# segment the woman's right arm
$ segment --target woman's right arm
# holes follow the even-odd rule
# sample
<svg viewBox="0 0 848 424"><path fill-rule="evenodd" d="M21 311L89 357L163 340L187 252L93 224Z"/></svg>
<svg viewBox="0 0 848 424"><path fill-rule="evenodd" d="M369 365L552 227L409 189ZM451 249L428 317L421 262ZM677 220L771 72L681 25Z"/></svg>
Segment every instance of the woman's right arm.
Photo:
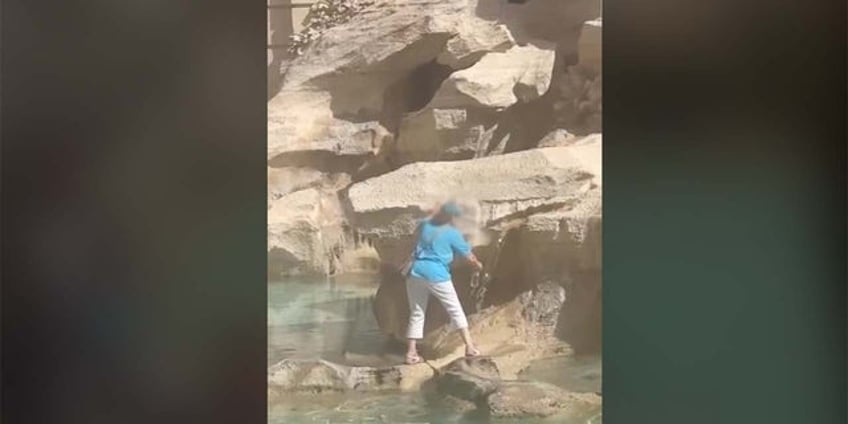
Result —
<svg viewBox="0 0 848 424"><path fill-rule="evenodd" d="M472 248L459 231L456 231L455 234L452 247L478 271L481 271L483 268L483 264L481 263L473 252Z"/></svg>
<svg viewBox="0 0 848 424"><path fill-rule="evenodd" d="M466 256L466 258L478 272L483 270L483 264L477 259L476 255L472 252Z"/></svg>

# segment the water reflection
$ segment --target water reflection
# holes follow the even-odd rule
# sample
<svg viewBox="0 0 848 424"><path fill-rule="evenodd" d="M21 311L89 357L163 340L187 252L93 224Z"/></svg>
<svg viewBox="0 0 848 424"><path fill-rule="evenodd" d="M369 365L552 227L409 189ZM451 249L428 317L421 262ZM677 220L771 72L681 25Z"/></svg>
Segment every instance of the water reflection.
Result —
<svg viewBox="0 0 848 424"><path fill-rule="evenodd" d="M269 424L310 423L423 423L435 422L444 423L459 423L459 417L440 416L434 417L428 409L423 397L412 394L368 394L355 393L351 394L335 394L323 395L319 398L302 395L290 396L283 402L271 406L269 412ZM430 421L436 417L439 421Z"/></svg>
<svg viewBox="0 0 848 424"><path fill-rule="evenodd" d="M547 358L535 361L518 376L523 379L538 380L553 384L572 392L579 392L600 393L602 389L602 371L600 354L591 356Z"/></svg>
<svg viewBox="0 0 848 424"><path fill-rule="evenodd" d="M377 288L376 277L363 275L323 279L293 279L269 283L268 294L269 303L268 318L268 359L269 365L287 358L312 358L319 357L341 363L357 362L354 358L370 358L372 363L382 353L386 338L380 333L372 310L373 298Z"/></svg>
<svg viewBox="0 0 848 424"><path fill-rule="evenodd" d="M269 406L269 424L319 424L364 423L418 424L480 424L487 423L483 417L475 419L462 414L450 411L433 409L421 395L395 393L373 394L354 393L350 394L324 394L319 397L303 395L290 395L285 401ZM564 421L562 417L509 419L494 420L491 424L601 424L601 416L597 415L590 418L579 418Z"/></svg>

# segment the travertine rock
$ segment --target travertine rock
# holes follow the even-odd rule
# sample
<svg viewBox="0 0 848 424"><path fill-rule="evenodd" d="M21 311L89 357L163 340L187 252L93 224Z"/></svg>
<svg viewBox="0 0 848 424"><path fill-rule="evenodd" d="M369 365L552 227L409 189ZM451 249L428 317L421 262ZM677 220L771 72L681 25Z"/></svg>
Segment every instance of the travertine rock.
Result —
<svg viewBox="0 0 848 424"><path fill-rule="evenodd" d="M507 307L475 317L485 323L481 337L503 336L503 340L521 340L523 336L512 332L496 333L490 328L500 326L529 327L528 321L551 327L555 322L567 341L576 340L582 350L595 350L597 342L584 340L593 330L600 315L598 296L600 292L601 137L588 137L565 147L535 150L469 161L424 163L407 166L389 174L352 186L349 196L357 227L375 240L375 246L383 260L399 263L408 252L415 217L430 204L431 194L453 191L459 198L474 199L478 208L478 225L506 235L498 258L493 258L490 252L478 252L478 256L491 267L493 277L485 294L484 305L501 305L517 298L515 308ZM400 339L404 337L408 313L404 285L387 274L375 298L375 311L381 330ZM425 324L425 343L436 358L448 355L462 345L459 338L445 327L447 316L436 303L428 308ZM561 319L555 305L535 301L535 284L542 281L554 281L566 286L566 296L557 296L559 306L568 296L570 306L566 312L573 322L587 322L591 330L584 331ZM460 268L454 270L454 283L466 311L474 311L468 274ZM471 241L491 251L495 240L503 237L490 236ZM472 333L478 326L472 322ZM528 289L530 294L518 296ZM532 306L526 311L525 303Z"/></svg>
<svg viewBox="0 0 848 424"><path fill-rule="evenodd" d="M373 155L392 135L380 123L395 105L384 105L389 90L405 82L416 70L441 58L442 62L454 66L467 66L487 52L503 51L514 45L509 33L500 23L479 18L468 0L422 0L411 2L380 0L355 16L348 22L328 30L300 56L288 65L281 89L268 105L268 156L271 161L279 155L295 152L329 152L336 155ZM407 84L421 84L420 78Z"/></svg>
<svg viewBox="0 0 848 424"><path fill-rule="evenodd" d="M578 353L596 353L601 349L602 277L602 222L600 193L595 192L573 210L562 210L532 216L522 229L520 253L516 259L523 264L522 275L526 278L555 278L561 280L566 289L567 298L558 317L556 333Z"/></svg>
<svg viewBox="0 0 848 424"><path fill-rule="evenodd" d="M388 366L384 367L363 367L347 366L320 359L306 359L300 360L286 359L270 367L268 371L268 383L275 393L296 392L351 391L417 391L422 384L434 376L434 370L426 364Z"/></svg>
<svg viewBox="0 0 848 424"><path fill-rule="evenodd" d="M579 138L564 129L555 129L540 140L537 147L541 148L566 146L574 143Z"/></svg>
<svg viewBox="0 0 848 424"><path fill-rule="evenodd" d="M448 66L454 69L462 69L470 66L483 55L487 52L496 52L505 51L516 43L511 34L504 25L494 25L489 21L478 19L464 19L460 23L458 34L447 41L444 51L437 58L437 62Z"/></svg>
<svg viewBox="0 0 848 424"><path fill-rule="evenodd" d="M595 394L577 393L568 392L556 386L540 382L504 381L496 392L488 396L486 404L492 418L524 418L557 416L569 422L575 422L579 419L585 420L597 414L600 409L601 398Z"/></svg>
<svg viewBox="0 0 848 424"><path fill-rule="evenodd" d="M336 117L332 110L332 100L329 94L324 92L283 91L268 104L268 157L270 161L285 159L280 155L309 153L342 156L373 156L378 152L381 146L392 138L391 133L376 121L354 122Z"/></svg>
<svg viewBox="0 0 848 424"><path fill-rule="evenodd" d="M320 235L321 230L318 222L320 218L320 192L315 189L308 189L289 194L271 202L271 207L268 214L268 234L269 268L272 273L292 274L307 273L319 273L324 271L321 265L321 260L325 255L325 250Z"/></svg>
<svg viewBox="0 0 848 424"><path fill-rule="evenodd" d="M396 259L388 249L394 247L392 243L410 236L414 232L415 218L442 196L460 198L478 204L479 215L476 221L483 227L494 225L502 220L576 204L600 181L599 173L600 141L579 145L546 149L538 149L465 161L418 163L407 165L393 172L355 184L350 189L348 195L354 223L358 230L375 240L375 246L382 257Z"/></svg>
<svg viewBox="0 0 848 424"><path fill-rule="evenodd" d="M333 251L343 239L342 228L343 219L340 205L334 194L327 194L316 188L311 188L287 194L272 202L268 214L268 239L269 271L274 275L329 274Z"/></svg>
<svg viewBox="0 0 848 424"><path fill-rule="evenodd" d="M539 284L532 290L519 295L519 302L523 304L522 316L529 322L543 326L553 327L557 324L559 315L566 298L565 288L555 282L547 281Z"/></svg>
<svg viewBox="0 0 848 424"><path fill-rule="evenodd" d="M497 116L494 112L477 108L471 109L426 109L406 116L401 124L395 152L395 156L399 164L405 164L422 161L455 160L468 159L487 155L487 151L495 140L497 128Z"/></svg>
<svg viewBox="0 0 848 424"><path fill-rule="evenodd" d="M458 358L440 370L435 381L437 389L440 393L461 399L476 402L482 400L487 396L497 390L500 378L500 374L496 364L490 357L477 357L475 358Z"/></svg>
<svg viewBox="0 0 848 424"><path fill-rule="evenodd" d="M284 167L282 168L268 168L268 185L269 207L271 201L276 200L283 196L296 191L316 186L325 178L325 174L316 169L307 167Z"/></svg>
<svg viewBox="0 0 848 424"><path fill-rule="evenodd" d="M550 86L555 56L555 45L546 43L537 43L537 45L515 46L504 52L488 53L471 67L453 73L443 83L428 106L429 108L442 109L473 107L479 107L500 109L508 107L520 101L527 102L542 96Z"/></svg>

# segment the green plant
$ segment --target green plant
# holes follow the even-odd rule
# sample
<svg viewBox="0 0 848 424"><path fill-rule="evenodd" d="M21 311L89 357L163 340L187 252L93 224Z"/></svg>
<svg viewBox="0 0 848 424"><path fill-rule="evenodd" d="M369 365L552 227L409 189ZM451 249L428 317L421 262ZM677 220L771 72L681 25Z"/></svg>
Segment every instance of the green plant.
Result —
<svg viewBox="0 0 848 424"><path fill-rule="evenodd" d="M288 51L295 56L300 56L309 45L318 38L327 30L348 21L357 13L365 7L374 3L374 0L319 0L311 6L304 22L304 29L297 33L290 36Z"/></svg>

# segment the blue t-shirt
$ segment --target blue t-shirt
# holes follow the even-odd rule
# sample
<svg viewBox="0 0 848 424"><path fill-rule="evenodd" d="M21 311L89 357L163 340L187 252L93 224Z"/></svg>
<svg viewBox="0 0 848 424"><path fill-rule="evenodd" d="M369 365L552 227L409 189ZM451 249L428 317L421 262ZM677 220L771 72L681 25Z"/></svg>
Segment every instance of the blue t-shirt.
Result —
<svg viewBox="0 0 848 424"><path fill-rule="evenodd" d="M450 266L456 252L464 258L471 254L471 248L459 231L450 224L434 225L431 220L424 220L419 225L419 236L415 248L415 259L409 272L412 277L423 279L433 283L439 283L451 281Z"/></svg>

